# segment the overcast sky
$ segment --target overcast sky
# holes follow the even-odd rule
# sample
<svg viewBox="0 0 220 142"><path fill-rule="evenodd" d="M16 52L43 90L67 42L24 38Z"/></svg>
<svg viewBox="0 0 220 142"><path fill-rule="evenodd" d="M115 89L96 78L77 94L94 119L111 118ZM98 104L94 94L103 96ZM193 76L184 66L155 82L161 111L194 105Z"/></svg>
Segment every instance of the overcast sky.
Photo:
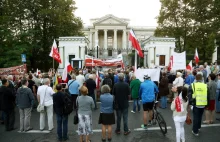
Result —
<svg viewBox="0 0 220 142"><path fill-rule="evenodd" d="M130 19L130 25L135 26L157 26L157 22L155 18L155 17L159 15L160 5L161 5L159 0L75 0L77 9L75 13L77 17L78 16L81 17L86 26L90 24L90 19L95 18L99 18L108 14L112 14L120 18L126 18Z"/></svg>

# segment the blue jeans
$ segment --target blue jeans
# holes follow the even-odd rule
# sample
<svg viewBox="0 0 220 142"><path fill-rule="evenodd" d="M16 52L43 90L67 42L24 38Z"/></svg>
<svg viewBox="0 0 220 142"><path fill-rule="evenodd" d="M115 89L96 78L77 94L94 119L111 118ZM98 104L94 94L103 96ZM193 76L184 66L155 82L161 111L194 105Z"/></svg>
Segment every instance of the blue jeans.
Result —
<svg viewBox="0 0 220 142"><path fill-rule="evenodd" d="M198 133L198 129L202 128L201 127L201 123L204 110L204 108L201 108L193 107L193 132L197 134Z"/></svg>
<svg viewBox="0 0 220 142"><path fill-rule="evenodd" d="M128 108L124 108L126 109L120 109L116 111L117 119L117 126L116 131L120 131L121 118L123 114L123 120L124 128L124 132L127 132L128 130Z"/></svg>
<svg viewBox="0 0 220 142"><path fill-rule="evenodd" d="M96 109L97 107L96 101L95 94L89 94L89 97L90 95L93 99L95 106Z"/></svg>
<svg viewBox="0 0 220 142"><path fill-rule="evenodd" d="M60 115L58 114L56 115L57 119L57 130L58 138L61 142L63 138L64 139L68 139L67 133L68 131L68 125L67 127L68 123L68 115Z"/></svg>
<svg viewBox="0 0 220 142"><path fill-rule="evenodd" d="M140 100L138 99L133 99L133 111L136 112L136 105L138 107L138 111L140 111Z"/></svg>
<svg viewBox="0 0 220 142"><path fill-rule="evenodd" d="M167 108L167 96L161 96L160 103L161 108Z"/></svg>
<svg viewBox="0 0 220 142"><path fill-rule="evenodd" d="M220 102L218 101L219 93L217 93L216 96L216 102L215 100L216 106L216 112L218 112L219 114L220 110Z"/></svg>

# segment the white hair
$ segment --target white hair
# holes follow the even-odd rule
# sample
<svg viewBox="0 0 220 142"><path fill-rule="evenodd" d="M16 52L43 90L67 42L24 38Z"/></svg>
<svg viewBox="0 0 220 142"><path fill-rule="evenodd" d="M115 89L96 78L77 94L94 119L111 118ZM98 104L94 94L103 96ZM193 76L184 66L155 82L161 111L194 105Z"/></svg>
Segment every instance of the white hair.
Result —
<svg viewBox="0 0 220 142"><path fill-rule="evenodd" d="M90 74L89 77L91 79L93 79L93 74Z"/></svg>

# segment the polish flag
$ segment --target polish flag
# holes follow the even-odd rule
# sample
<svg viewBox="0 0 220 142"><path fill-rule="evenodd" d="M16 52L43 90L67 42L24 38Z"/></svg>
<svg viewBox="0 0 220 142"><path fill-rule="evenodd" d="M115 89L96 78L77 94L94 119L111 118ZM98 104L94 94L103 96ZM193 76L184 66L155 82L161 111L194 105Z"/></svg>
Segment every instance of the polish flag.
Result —
<svg viewBox="0 0 220 142"><path fill-rule="evenodd" d="M176 97L175 101L176 111L179 112L183 112L184 111L183 102L182 95L182 91L179 95L179 96Z"/></svg>
<svg viewBox="0 0 220 142"><path fill-rule="evenodd" d="M197 48L196 48L194 57L196 65L197 64L199 63L199 56L197 50Z"/></svg>
<svg viewBox="0 0 220 142"><path fill-rule="evenodd" d="M53 45L51 49L51 51L49 55L51 57L59 63L62 63L58 49L56 43L54 39Z"/></svg>
<svg viewBox="0 0 220 142"><path fill-rule="evenodd" d="M63 79L66 83L68 78L67 75L68 73L74 69L72 67L69 62L65 68L64 68L62 76L62 81Z"/></svg>
<svg viewBox="0 0 220 142"><path fill-rule="evenodd" d="M138 52L137 53L140 57L144 58L144 56L141 49L140 45L137 39L133 30L131 28L129 35L129 40L130 40L133 47L134 48L136 48L134 49Z"/></svg>
<svg viewBox="0 0 220 142"><path fill-rule="evenodd" d="M168 66L168 70L171 71L173 67L173 56L170 56L170 61Z"/></svg>
<svg viewBox="0 0 220 142"><path fill-rule="evenodd" d="M100 86L100 82L99 71L97 69L96 74L96 88L98 89Z"/></svg>
<svg viewBox="0 0 220 142"><path fill-rule="evenodd" d="M186 67L186 69L192 71L193 70L192 65L192 59Z"/></svg>

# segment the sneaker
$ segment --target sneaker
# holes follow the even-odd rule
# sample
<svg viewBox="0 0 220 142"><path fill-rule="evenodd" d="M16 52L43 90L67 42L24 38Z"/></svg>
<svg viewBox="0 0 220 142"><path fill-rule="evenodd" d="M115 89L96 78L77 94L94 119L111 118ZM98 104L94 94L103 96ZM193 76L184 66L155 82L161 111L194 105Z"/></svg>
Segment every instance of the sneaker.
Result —
<svg viewBox="0 0 220 142"><path fill-rule="evenodd" d="M132 109L131 112L131 113L135 113Z"/></svg>
<svg viewBox="0 0 220 142"><path fill-rule="evenodd" d="M199 136L199 134L198 133L194 133L193 129L192 131L192 134L195 136Z"/></svg>
<svg viewBox="0 0 220 142"><path fill-rule="evenodd" d="M120 130L115 130L116 135L117 134L120 134Z"/></svg>
<svg viewBox="0 0 220 142"><path fill-rule="evenodd" d="M147 126L143 124L142 123L141 128L146 129L147 129Z"/></svg>
<svg viewBox="0 0 220 142"><path fill-rule="evenodd" d="M130 134L131 130L130 132L130 128L127 132L124 132L124 135L126 135Z"/></svg>

